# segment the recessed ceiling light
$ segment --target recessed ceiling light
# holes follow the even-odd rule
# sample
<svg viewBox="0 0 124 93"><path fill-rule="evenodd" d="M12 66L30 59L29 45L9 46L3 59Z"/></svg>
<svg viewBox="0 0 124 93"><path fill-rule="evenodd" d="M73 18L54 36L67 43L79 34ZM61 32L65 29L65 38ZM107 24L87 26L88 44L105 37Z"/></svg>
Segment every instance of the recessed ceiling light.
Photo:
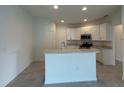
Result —
<svg viewBox="0 0 124 93"><path fill-rule="evenodd" d="M84 19L84 22L87 22L87 19Z"/></svg>
<svg viewBox="0 0 124 93"><path fill-rule="evenodd" d="M59 8L58 5L55 5L52 7L56 10Z"/></svg>
<svg viewBox="0 0 124 93"><path fill-rule="evenodd" d="M87 9L87 7L85 5L82 9L82 11L86 11Z"/></svg>
<svg viewBox="0 0 124 93"><path fill-rule="evenodd" d="M61 20L61 23L64 23L64 20Z"/></svg>

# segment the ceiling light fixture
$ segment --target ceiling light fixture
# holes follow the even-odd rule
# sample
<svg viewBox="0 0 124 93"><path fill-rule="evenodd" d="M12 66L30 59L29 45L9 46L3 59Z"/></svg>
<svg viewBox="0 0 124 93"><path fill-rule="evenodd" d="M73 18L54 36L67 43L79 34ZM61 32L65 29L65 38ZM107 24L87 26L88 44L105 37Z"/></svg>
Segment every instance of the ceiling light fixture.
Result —
<svg viewBox="0 0 124 93"><path fill-rule="evenodd" d="M86 11L87 9L87 7L85 5L82 9L82 11Z"/></svg>
<svg viewBox="0 0 124 93"><path fill-rule="evenodd" d="M64 20L61 20L61 23L64 23Z"/></svg>
<svg viewBox="0 0 124 93"><path fill-rule="evenodd" d="M87 22L87 19L84 19L84 22Z"/></svg>
<svg viewBox="0 0 124 93"><path fill-rule="evenodd" d="M58 5L54 5L53 7L56 11L59 7Z"/></svg>

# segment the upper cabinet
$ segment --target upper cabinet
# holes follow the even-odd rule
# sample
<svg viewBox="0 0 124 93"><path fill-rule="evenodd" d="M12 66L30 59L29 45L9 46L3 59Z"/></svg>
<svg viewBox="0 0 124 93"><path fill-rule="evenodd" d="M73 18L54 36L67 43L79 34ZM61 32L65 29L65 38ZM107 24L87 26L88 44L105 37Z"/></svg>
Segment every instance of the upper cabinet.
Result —
<svg viewBox="0 0 124 93"><path fill-rule="evenodd" d="M82 27L81 34L86 34L84 33L91 34L92 35L92 39L95 40L99 40L100 39L99 32L99 25L94 25L92 26Z"/></svg>
<svg viewBox="0 0 124 93"><path fill-rule="evenodd" d="M84 27L74 28L67 28L67 40L80 40L81 33L82 34L86 34L84 33L88 34L91 34L92 35L92 39L95 40L100 40L99 29L99 25L95 25L91 26Z"/></svg>
<svg viewBox="0 0 124 93"><path fill-rule="evenodd" d="M100 24L100 40L106 40L106 23L104 24Z"/></svg>
<svg viewBox="0 0 124 93"><path fill-rule="evenodd" d="M112 40L112 36L110 24L108 23L103 23L105 24L100 24L100 40L105 40L109 41Z"/></svg>
<svg viewBox="0 0 124 93"><path fill-rule="evenodd" d="M67 40L80 40L80 34L81 36L80 29L79 28L67 28Z"/></svg>
<svg viewBox="0 0 124 93"><path fill-rule="evenodd" d="M90 26L75 28L67 28L67 40L80 40L81 33L82 34L86 34L84 33L88 34L91 34L92 36L92 40L105 40L109 41L112 40L112 35L109 23L103 23L105 24L95 25Z"/></svg>

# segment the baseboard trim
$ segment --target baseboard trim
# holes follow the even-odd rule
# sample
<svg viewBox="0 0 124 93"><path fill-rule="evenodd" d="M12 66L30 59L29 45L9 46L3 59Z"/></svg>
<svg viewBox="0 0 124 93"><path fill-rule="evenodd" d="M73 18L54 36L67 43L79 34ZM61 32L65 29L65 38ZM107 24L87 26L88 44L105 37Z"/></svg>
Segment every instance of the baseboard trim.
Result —
<svg viewBox="0 0 124 93"><path fill-rule="evenodd" d="M95 61L99 63L103 65L105 65L103 63L97 60Z"/></svg>
<svg viewBox="0 0 124 93"><path fill-rule="evenodd" d="M115 66L115 62L113 65L113 63L111 64L105 64L97 60L97 62L103 65L110 65Z"/></svg>
<svg viewBox="0 0 124 93"><path fill-rule="evenodd" d="M30 63L26 65L23 69L14 76L7 84L2 87L8 87L8 84L13 80L20 74L27 68L32 64L32 60Z"/></svg>
<svg viewBox="0 0 124 93"><path fill-rule="evenodd" d="M120 60L116 59L116 62L123 62Z"/></svg>
<svg viewBox="0 0 124 93"><path fill-rule="evenodd" d="M42 61L32 61L35 62L44 62Z"/></svg>

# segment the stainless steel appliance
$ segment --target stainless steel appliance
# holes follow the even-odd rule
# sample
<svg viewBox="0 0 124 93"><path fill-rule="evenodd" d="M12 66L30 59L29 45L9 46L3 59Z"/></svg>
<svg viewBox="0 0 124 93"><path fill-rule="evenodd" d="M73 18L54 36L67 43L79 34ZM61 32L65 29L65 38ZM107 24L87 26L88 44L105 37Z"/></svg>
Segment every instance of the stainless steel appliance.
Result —
<svg viewBox="0 0 124 93"><path fill-rule="evenodd" d="M82 34L80 40L80 48L90 48L92 45L92 38L91 34Z"/></svg>

